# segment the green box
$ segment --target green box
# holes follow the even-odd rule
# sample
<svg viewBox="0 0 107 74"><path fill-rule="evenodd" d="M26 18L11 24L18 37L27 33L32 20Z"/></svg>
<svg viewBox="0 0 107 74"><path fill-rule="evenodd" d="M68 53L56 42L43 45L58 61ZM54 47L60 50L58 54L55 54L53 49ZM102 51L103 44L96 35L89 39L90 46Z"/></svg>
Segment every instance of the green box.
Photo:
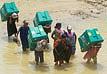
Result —
<svg viewBox="0 0 107 74"><path fill-rule="evenodd" d="M28 35L28 37L29 47L31 51L34 51L37 44L36 41L32 41L30 37L30 35Z"/></svg>
<svg viewBox="0 0 107 74"><path fill-rule="evenodd" d="M87 43L87 41L85 37L83 36L85 35L83 35L79 37L78 40L80 45L81 51L82 52L88 51L89 47Z"/></svg>
<svg viewBox="0 0 107 74"><path fill-rule="evenodd" d="M2 21L6 21L7 19L5 15L1 12L1 19Z"/></svg>
<svg viewBox="0 0 107 74"><path fill-rule="evenodd" d="M45 11L41 12L36 12L36 15L33 21L34 22L34 26L40 25L44 26L47 25L51 25L52 21L53 21L51 17L52 16L50 16L48 11Z"/></svg>
<svg viewBox="0 0 107 74"><path fill-rule="evenodd" d="M29 34L31 38L31 40L34 40L32 41L36 40L47 39L47 37L48 37L43 28L40 24L39 26L35 27L30 27Z"/></svg>
<svg viewBox="0 0 107 74"><path fill-rule="evenodd" d="M104 40L98 31L98 29L96 28L92 28L94 29L87 29L84 34L85 37L88 42L88 44L92 44L99 43L103 42Z"/></svg>
<svg viewBox="0 0 107 74"><path fill-rule="evenodd" d="M19 11L17 7L16 6L15 2L11 2L9 3L4 3L4 4L0 10L1 15L1 19L2 21L6 21L9 16L13 13L19 13Z"/></svg>
<svg viewBox="0 0 107 74"><path fill-rule="evenodd" d="M48 39L48 36L45 32L42 26L40 25L36 27L30 27L29 32L28 38L30 49L35 48L36 44L37 41L43 39Z"/></svg>
<svg viewBox="0 0 107 74"><path fill-rule="evenodd" d="M85 32L78 38L81 50L83 52L87 51L90 47L90 46L94 44L103 42L104 40L98 31L98 29L97 28L94 28L90 29L85 30Z"/></svg>

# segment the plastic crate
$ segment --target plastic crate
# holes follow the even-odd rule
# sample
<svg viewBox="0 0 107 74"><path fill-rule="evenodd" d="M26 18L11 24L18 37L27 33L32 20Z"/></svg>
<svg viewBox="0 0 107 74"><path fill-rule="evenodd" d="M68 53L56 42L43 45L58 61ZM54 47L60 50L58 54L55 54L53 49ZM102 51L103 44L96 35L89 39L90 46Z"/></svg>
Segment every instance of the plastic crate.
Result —
<svg viewBox="0 0 107 74"><path fill-rule="evenodd" d="M2 21L6 21L9 16L13 13L19 13L19 11L17 7L16 6L15 2L11 2L9 3L4 3L4 4L0 10L1 14L1 19Z"/></svg>
<svg viewBox="0 0 107 74"><path fill-rule="evenodd" d="M92 28L94 29L89 29L85 31L84 35L88 43L88 44L92 44L99 43L103 42L104 40L98 31L98 29L96 28Z"/></svg>
<svg viewBox="0 0 107 74"><path fill-rule="evenodd" d="M52 20L51 16L50 16L48 11L44 11L42 12L36 12L36 15L33 21L34 22L34 26L40 25L44 26L47 25L51 25L52 21Z"/></svg>
<svg viewBox="0 0 107 74"><path fill-rule="evenodd" d="M78 40L80 45L81 51L82 52L88 51L89 49L89 44L88 46L87 41L85 37L83 36L85 35L83 35L79 37Z"/></svg>
<svg viewBox="0 0 107 74"><path fill-rule="evenodd" d="M29 33L28 37L29 45L31 49L35 47L37 41L43 39L48 39L48 36L44 31L43 27L40 25L37 27L30 27Z"/></svg>
<svg viewBox="0 0 107 74"><path fill-rule="evenodd" d="M91 28L93 29L89 29L85 30L85 31L78 39L80 46L82 52L88 51L91 45L93 45L97 43L102 43L104 40L98 31L98 29L96 28Z"/></svg>

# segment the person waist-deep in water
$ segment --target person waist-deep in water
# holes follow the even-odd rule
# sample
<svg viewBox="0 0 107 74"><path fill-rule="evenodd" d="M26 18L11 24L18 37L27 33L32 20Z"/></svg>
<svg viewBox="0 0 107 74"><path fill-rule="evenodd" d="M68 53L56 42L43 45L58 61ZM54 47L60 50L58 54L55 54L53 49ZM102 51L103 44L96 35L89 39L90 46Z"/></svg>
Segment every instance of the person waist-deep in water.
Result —
<svg viewBox="0 0 107 74"><path fill-rule="evenodd" d="M26 51L27 48L29 48L28 37L29 26L27 25L29 24L27 20L24 20L23 22L23 26L20 27L18 32L17 35L20 33L20 38L22 46L23 51Z"/></svg>
<svg viewBox="0 0 107 74"><path fill-rule="evenodd" d="M12 15L8 17L7 22L7 28L8 38L9 40L11 35L12 37L13 33L16 38L17 32L16 22L18 22L18 14L14 13Z"/></svg>

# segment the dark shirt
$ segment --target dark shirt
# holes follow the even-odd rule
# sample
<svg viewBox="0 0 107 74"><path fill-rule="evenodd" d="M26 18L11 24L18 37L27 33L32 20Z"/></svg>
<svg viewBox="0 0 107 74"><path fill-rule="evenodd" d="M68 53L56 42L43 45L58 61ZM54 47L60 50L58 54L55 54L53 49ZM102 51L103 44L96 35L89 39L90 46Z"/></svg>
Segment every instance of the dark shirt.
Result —
<svg viewBox="0 0 107 74"><path fill-rule="evenodd" d="M20 36L20 38L25 38L25 40L28 36L28 33L29 27L25 27L23 26L19 28Z"/></svg>

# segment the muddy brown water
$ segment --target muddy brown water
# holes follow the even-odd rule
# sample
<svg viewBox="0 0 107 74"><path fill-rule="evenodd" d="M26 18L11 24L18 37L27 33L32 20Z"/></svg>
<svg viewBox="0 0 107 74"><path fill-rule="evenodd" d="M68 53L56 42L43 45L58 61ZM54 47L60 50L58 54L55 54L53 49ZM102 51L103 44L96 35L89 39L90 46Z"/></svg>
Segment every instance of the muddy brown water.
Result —
<svg viewBox="0 0 107 74"><path fill-rule="evenodd" d="M91 64L93 63L87 64L86 65L85 60L83 60L83 56L85 53L80 52L80 49L78 41L77 44L77 48L76 53L74 57L72 55L70 62L70 64L64 64L63 66L59 67L55 67L54 64L53 59L53 55L52 51L50 52L46 52L45 55L45 63L37 66L34 61L34 52L30 52L26 54L23 54L22 51L21 47L16 44L13 42L8 42L7 37L6 26L6 22L1 22L0 20L0 74L106 74L107 72L107 50L106 52L107 46L106 47L107 39L107 8L101 5L101 4L105 4L107 3L106 1L98 4L98 2L96 7L94 3L94 5L89 3L89 4L84 0L0 0L0 8L4 2L6 2L15 1L20 11L19 15L20 17L18 25L18 28L21 24L22 26L22 21L25 19L29 20L29 21L32 25L32 21L36 12L39 11L48 10L53 19L52 28L53 31L54 27L54 26L56 22L61 22L62 24L63 29L67 30L66 29L66 25L71 25L73 29L77 34L78 37L83 33L85 29L90 28L98 28L99 32L100 32L104 39L104 41L102 45L102 47L98 54L98 63L97 65ZM53 41L50 37L50 44L52 47ZM50 36L52 34L49 34L49 38Z"/></svg>

